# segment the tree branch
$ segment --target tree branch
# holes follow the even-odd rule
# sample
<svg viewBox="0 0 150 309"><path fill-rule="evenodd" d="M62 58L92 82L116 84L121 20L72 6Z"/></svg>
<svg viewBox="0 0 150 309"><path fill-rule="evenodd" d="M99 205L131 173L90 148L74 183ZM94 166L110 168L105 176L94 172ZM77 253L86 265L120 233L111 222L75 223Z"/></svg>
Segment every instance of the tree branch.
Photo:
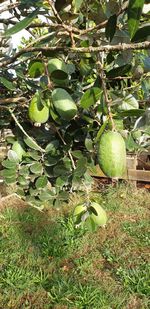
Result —
<svg viewBox="0 0 150 309"><path fill-rule="evenodd" d="M0 10L0 14L13 8L18 7L16 6L20 5L20 2L14 2L16 3L8 4L8 5L1 8Z"/></svg>
<svg viewBox="0 0 150 309"><path fill-rule="evenodd" d="M0 104L4 104L15 103L22 101L22 102L26 102L28 100L24 97L17 97L15 98L6 98L0 99Z"/></svg>
<svg viewBox="0 0 150 309"><path fill-rule="evenodd" d="M90 46L86 48L82 47L67 47L63 46L47 47L35 47L23 48L13 56L8 59L3 61L0 63L0 67L4 67L14 62L18 58L24 54L30 52L44 52L53 51L62 52L62 51L67 53L71 52L72 53L94 53L115 51L135 50L148 49L150 49L150 41L143 41L145 42L126 44L126 43L115 45L107 45L96 47Z"/></svg>

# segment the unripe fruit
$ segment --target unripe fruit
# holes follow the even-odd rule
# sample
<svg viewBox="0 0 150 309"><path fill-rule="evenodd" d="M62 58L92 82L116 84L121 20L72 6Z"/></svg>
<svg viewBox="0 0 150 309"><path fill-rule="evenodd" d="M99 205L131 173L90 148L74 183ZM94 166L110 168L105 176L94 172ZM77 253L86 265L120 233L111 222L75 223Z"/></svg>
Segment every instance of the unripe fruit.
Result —
<svg viewBox="0 0 150 309"><path fill-rule="evenodd" d="M48 65L48 70L51 75L51 77L55 79L56 80L64 80L68 77L67 66L64 61L57 58L53 58L49 60Z"/></svg>
<svg viewBox="0 0 150 309"><path fill-rule="evenodd" d="M26 154L26 153L23 147L23 143L19 141L15 141L12 147L12 150L15 151L15 152L17 155L19 161L21 161L23 156L27 155Z"/></svg>
<svg viewBox="0 0 150 309"><path fill-rule="evenodd" d="M93 219L94 223L98 225L99 226L105 226L107 221L107 216L105 211L99 204L95 202L91 202L90 208L91 208L92 213L90 215L91 218Z"/></svg>
<svg viewBox="0 0 150 309"><path fill-rule="evenodd" d="M41 124L47 122L47 121L49 117L49 101L43 102L40 97L39 94L35 94L35 95L32 99L30 103L28 113L29 113L29 117L32 122L39 123Z"/></svg>
<svg viewBox="0 0 150 309"><path fill-rule="evenodd" d="M69 121L70 120L75 116L77 112L77 108L75 103L69 93L65 90L61 88L56 88L52 93L52 98L53 104L57 112L60 116L62 118Z"/></svg>
<svg viewBox="0 0 150 309"><path fill-rule="evenodd" d="M102 171L103 171L106 176L110 177L114 177L118 178L123 176L125 174L126 168L126 149L124 140L120 133L116 132L109 131L105 133L104 133L101 138L99 142L98 149L98 162Z"/></svg>

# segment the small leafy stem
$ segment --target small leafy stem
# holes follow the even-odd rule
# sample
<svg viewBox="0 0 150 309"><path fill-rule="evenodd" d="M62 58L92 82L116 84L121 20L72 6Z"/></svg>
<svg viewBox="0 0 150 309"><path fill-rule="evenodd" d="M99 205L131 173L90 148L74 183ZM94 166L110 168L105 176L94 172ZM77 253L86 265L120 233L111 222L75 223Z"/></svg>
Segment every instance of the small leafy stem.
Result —
<svg viewBox="0 0 150 309"><path fill-rule="evenodd" d="M43 153L45 153L45 150L38 145L33 138L30 137L23 128L19 122L14 114L11 109L8 109L8 110L10 113L15 122L20 129L26 137L30 139L30 141L34 143L37 147L39 150L40 151Z"/></svg>
<svg viewBox="0 0 150 309"><path fill-rule="evenodd" d="M64 145L67 145L60 132L54 124L52 124L52 128L58 135ZM72 165L73 169L75 170L76 169L75 162L74 161L70 150L68 150L68 154L70 158Z"/></svg>
<svg viewBox="0 0 150 309"><path fill-rule="evenodd" d="M107 106L108 112L108 116L111 122L112 126L112 131L115 131L115 126L111 111L111 100L109 99L106 85L106 78L103 68L103 66L100 55L98 53L97 57L98 59L97 64L100 77L100 78L102 85L103 92L104 94L105 102Z"/></svg>

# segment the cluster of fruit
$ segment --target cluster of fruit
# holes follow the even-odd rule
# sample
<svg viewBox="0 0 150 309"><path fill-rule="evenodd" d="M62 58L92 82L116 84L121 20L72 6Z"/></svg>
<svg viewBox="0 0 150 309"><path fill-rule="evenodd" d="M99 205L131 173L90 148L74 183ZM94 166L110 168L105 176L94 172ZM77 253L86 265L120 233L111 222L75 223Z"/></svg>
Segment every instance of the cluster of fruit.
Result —
<svg viewBox="0 0 150 309"><path fill-rule="evenodd" d="M52 111L57 114L59 118L65 121L69 121L73 119L77 114L77 106L71 96L67 91L62 88L55 88L51 93L51 99L47 99L43 98L42 93L37 91L33 97L30 103L28 112L30 120L35 124L41 124L47 122ZM113 178L120 178L125 174L126 170L126 149L125 142L123 138L120 133L113 130L111 123L108 123L108 131L104 132L98 142L97 153L97 159L100 167L106 176ZM84 222L100 226L104 226L106 224L107 218L105 210L97 203L89 201L82 205L77 205L74 212L74 217L76 224ZM53 82L58 82L58 76L62 78L63 82L66 80L68 75L66 65L64 62L58 59L51 59L48 65L48 69L51 76ZM16 152L19 161L21 161L23 156L25 156L25 151L23 146L20 141L15 141L11 149ZM121 125L117 123L116 126L116 130L118 125ZM59 81L61 87L61 79Z"/></svg>
<svg viewBox="0 0 150 309"><path fill-rule="evenodd" d="M77 107L75 103L69 93L65 90L61 88L57 88L52 91L51 97L52 101L51 103L49 99L45 100L42 99L39 92L36 93L32 99L29 106L29 117L32 122L41 124L47 122L49 118L50 108L54 108L58 114L61 118L68 121L75 117L75 116L77 112Z"/></svg>

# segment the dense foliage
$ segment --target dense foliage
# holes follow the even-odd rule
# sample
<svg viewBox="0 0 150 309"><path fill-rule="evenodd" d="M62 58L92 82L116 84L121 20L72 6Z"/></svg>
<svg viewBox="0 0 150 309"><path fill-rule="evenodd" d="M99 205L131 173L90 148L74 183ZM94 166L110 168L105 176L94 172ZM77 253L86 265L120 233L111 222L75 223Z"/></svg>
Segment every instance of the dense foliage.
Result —
<svg viewBox="0 0 150 309"><path fill-rule="evenodd" d="M125 140L127 151L137 152L147 147L150 133L150 113L148 109L150 86L150 36L149 13L144 13L142 6L148 2L143 0L117 1L97 1L84 0L42 1L21 0L16 2L1 1L0 12L10 12L10 18L0 18L3 28L1 40L2 46L0 68L0 129L10 128L12 132L11 136L7 136L8 156L2 163L4 167L3 174L6 184L15 183L17 187L17 192L28 199L32 203L39 205L46 201L51 201L56 205L67 199L70 191L80 189L83 184L87 187L93 182L88 171L93 170L97 160L97 143L103 131L108 129L119 131ZM23 38L18 48L11 48L11 36L24 29L31 35L29 39Z"/></svg>

